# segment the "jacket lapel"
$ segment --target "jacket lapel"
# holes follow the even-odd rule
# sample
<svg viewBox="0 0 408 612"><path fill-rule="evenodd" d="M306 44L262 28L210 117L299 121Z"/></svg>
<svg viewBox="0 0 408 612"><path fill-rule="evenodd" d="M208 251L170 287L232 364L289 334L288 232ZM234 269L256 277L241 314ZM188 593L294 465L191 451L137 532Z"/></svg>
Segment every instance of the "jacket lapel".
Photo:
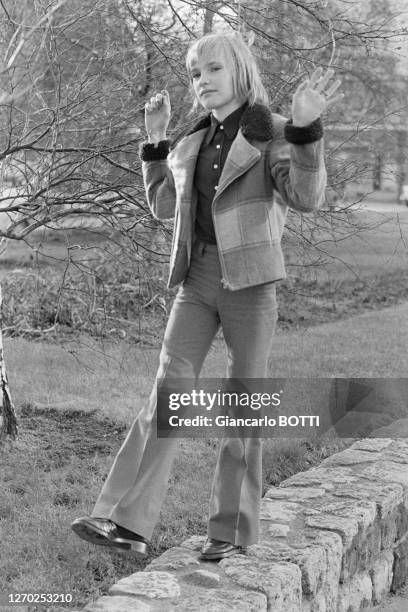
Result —
<svg viewBox="0 0 408 612"><path fill-rule="evenodd" d="M261 152L256 147L249 143L247 139L243 135L241 129L239 129L236 137L233 142L225 163L220 179L216 195L215 194L214 200L218 198L223 191L237 178L249 170L261 157Z"/></svg>
<svg viewBox="0 0 408 612"><path fill-rule="evenodd" d="M168 159L175 183L176 191L180 197L180 204L189 203L193 200L193 183L198 154L203 140L208 129L206 128L195 132L186 137L178 143L177 147L171 152Z"/></svg>

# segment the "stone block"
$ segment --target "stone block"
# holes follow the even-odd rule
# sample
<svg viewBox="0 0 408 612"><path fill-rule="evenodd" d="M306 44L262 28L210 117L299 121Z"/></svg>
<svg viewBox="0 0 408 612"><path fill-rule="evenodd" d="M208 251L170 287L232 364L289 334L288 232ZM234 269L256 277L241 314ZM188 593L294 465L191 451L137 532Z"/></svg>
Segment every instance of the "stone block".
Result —
<svg viewBox="0 0 408 612"><path fill-rule="evenodd" d="M312 612L313 601L310 599L304 597L302 600L301 611L302 612Z"/></svg>
<svg viewBox="0 0 408 612"><path fill-rule="evenodd" d="M361 470L360 474L365 478L367 478L375 482L382 481L388 483L396 483L401 484L404 488L408 488L408 469L401 469L401 466L391 461L382 461L377 463L374 465L370 465Z"/></svg>
<svg viewBox="0 0 408 612"><path fill-rule="evenodd" d="M400 505L397 509L396 514L397 536L398 540L408 533L408 508L404 504L400 504Z"/></svg>
<svg viewBox="0 0 408 612"><path fill-rule="evenodd" d="M176 598L180 596L180 587L176 577L170 573L161 571L145 571L134 573L127 577L123 578L116 583L109 589L109 593L113 595L139 596L154 600L155 599Z"/></svg>
<svg viewBox="0 0 408 612"><path fill-rule="evenodd" d="M372 598L373 604L379 604L390 591L393 574L393 563L394 559L393 554L389 551L382 554L373 564L369 574L371 578L372 586Z"/></svg>
<svg viewBox="0 0 408 612"><path fill-rule="evenodd" d="M330 456L324 460L321 464L321 466L347 466L362 463L377 461L382 455L378 452L376 453L372 451L360 450L351 447L343 451Z"/></svg>
<svg viewBox="0 0 408 612"><path fill-rule="evenodd" d="M306 535L302 520L297 520L289 525L283 525L266 521L260 521L260 535L259 540L262 544L275 550L287 546L294 548L303 548L309 545L309 541Z"/></svg>
<svg viewBox="0 0 408 612"><path fill-rule="evenodd" d="M307 599L309 598L303 598L301 612L336 612L337 603L336 607L328 608L326 602L326 598L322 591L314 595L313 598Z"/></svg>
<svg viewBox="0 0 408 612"><path fill-rule="evenodd" d="M356 564L353 572L366 570L370 568L376 558L380 555L382 548L382 543L381 532L378 521L369 527L364 534L364 537L359 538L355 551L356 555ZM348 555L349 551L347 551L345 555L345 566L351 567L348 561Z"/></svg>
<svg viewBox="0 0 408 612"><path fill-rule="evenodd" d="M351 447L356 450L361 450L374 452L378 452L382 451L390 445L394 441L390 438L366 438L355 442Z"/></svg>
<svg viewBox="0 0 408 612"><path fill-rule="evenodd" d="M401 439L393 440L392 447L394 450L398 450L405 453L407 456L408 454L408 439L404 438L405 439ZM406 423L407 421L408 423L408 419L404 419Z"/></svg>
<svg viewBox="0 0 408 612"><path fill-rule="evenodd" d="M191 537L181 543L183 544L179 545L183 548L187 548L191 550L197 551L201 551L202 547L206 540L206 536L191 536Z"/></svg>
<svg viewBox="0 0 408 612"><path fill-rule="evenodd" d="M122 596L104 596L93 602L88 604L83 610L83 612L148 612L152 610L151 606L149 604L132 597Z"/></svg>
<svg viewBox="0 0 408 612"><path fill-rule="evenodd" d="M324 597L328 605L334 605L337 600L337 596L343 552L343 545L340 535L329 531L306 529L298 527L301 546L290 545L288 541L278 540L270 544L250 546L247 553L248 558L255 557L264 561L270 561L278 563L287 562L297 564L301 572L302 591L304 596L316 595L324 586L324 593L320 593L319 598ZM262 536L261 541L266 540Z"/></svg>
<svg viewBox="0 0 408 612"><path fill-rule="evenodd" d="M393 552L394 554L394 559L392 587L391 587L393 591L396 591L405 585L408 581L408 538L404 538L400 543L398 543Z"/></svg>
<svg viewBox="0 0 408 612"><path fill-rule="evenodd" d="M390 461L407 466L408 462L408 449L400 446L394 445L396 446L390 446L382 455L383 460Z"/></svg>
<svg viewBox="0 0 408 612"><path fill-rule="evenodd" d="M319 585L316 596L317 606L316 610L312 608L313 612L319 612L323 611L332 612L336 612L339 584L343 554L343 545L340 535L336 533L328 531L316 531L313 541L315 544L324 548L326 555L326 573L321 584Z"/></svg>
<svg viewBox="0 0 408 612"><path fill-rule="evenodd" d="M321 497L325 495L325 490L320 487L309 487L305 488L295 487L271 487L265 494L264 499L286 500L290 502L301 503L307 502L308 500Z"/></svg>
<svg viewBox="0 0 408 612"><path fill-rule="evenodd" d="M193 572L183 575L182 580L188 583L208 588L216 588L220 586L220 575L214 572L202 569L203 570L196 570Z"/></svg>
<svg viewBox="0 0 408 612"><path fill-rule="evenodd" d="M339 534L342 539L343 545L346 549L350 548L353 540L358 535L358 524L357 519L331 515L332 514L319 513L318 515L308 516L305 519L305 524L310 527L317 529L323 529L332 531Z"/></svg>
<svg viewBox="0 0 408 612"><path fill-rule="evenodd" d="M394 543L397 539L397 516L398 510L394 510L394 511L384 519L380 520L381 547L383 550L387 550L391 549Z"/></svg>
<svg viewBox="0 0 408 612"><path fill-rule="evenodd" d="M302 599L301 582L301 571L294 563L276 563L262 560L251 557L235 556L221 561L219 565L226 575L243 588L258 590L266 595L270 609L279 612L300 612Z"/></svg>
<svg viewBox="0 0 408 612"><path fill-rule="evenodd" d="M377 513L376 505L374 501L364 500L358 502L351 500L343 500L324 504L324 514L332 514L341 517L347 517L356 520L361 531L365 531L368 527L374 523Z"/></svg>
<svg viewBox="0 0 408 612"><path fill-rule="evenodd" d="M343 465L342 467L333 468L325 467L317 467L294 475L280 484L281 487L291 487L295 486L316 488L321 487L330 492L340 485L349 485L356 481L357 477L353 475L352 469Z"/></svg>
<svg viewBox="0 0 408 612"><path fill-rule="evenodd" d="M332 491L332 495L336 497L341 497L360 500L364 499L368 499L376 503L378 517L382 518L391 513L404 499L404 488L399 484L386 484L382 482L372 481L365 479L361 479L351 485L344 485L336 487L336 489Z"/></svg>
<svg viewBox="0 0 408 612"><path fill-rule="evenodd" d="M165 571L178 570L193 565L199 566L200 562L198 559L198 555L185 547L175 547L166 551L159 557L153 560L144 571Z"/></svg>
<svg viewBox="0 0 408 612"><path fill-rule="evenodd" d="M360 612L364 607L368 607L371 603L372 599L372 585L370 577L367 572L357 575L351 580L345 584L339 586L337 608L336 612Z"/></svg>
<svg viewBox="0 0 408 612"><path fill-rule="evenodd" d="M280 612L280 608L268 608L268 603L266 595L260 592L248 591L237 589L232 590L226 589L198 591L179 600L173 609L177 612L265 612L269 609L275 612ZM291 612L297 612L295 609Z"/></svg>
<svg viewBox="0 0 408 612"><path fill-rule="evenodd" d="M284 525L277 523L267 523L266 525L262 525L262 532L264 533L267 540L277 538L286 538L290 530L291 529L289 525Z"/></svg>
<svg viewBox="0 0 408 612"><path fill-rule="evenodd" d="M330 529L340 534L344 544L340 578L340 582L345 582L357 572L366 569L371 566L371 562L381 551L381 535L376 516L376 503L365 500L358 502L350 500L346 502L334 502L326 505L324 514L310 516L306 518L306 524L312 527Z"/></svg>
<svg viewBox="0 0 408 612"><path fill-rule="evenodd" d="M316 595L317 591L325 580L328 573L328 560L324 548L320 546L312 545L303 551L299 552L296 559L302 574L302 590L303 594L311 594Z"/></svg>
<svg viewBox="0 0 408 612"><path fill-rule="evenodd" d="M275 563L281 563L295 562L296 552L293 548L288 545L287 541L283 540L277 540L272 544L253 545L247 548L246 557L249 558L253 558L265 561L271 561Z"/></svg>
<svg viewBox="0 0 408 612"><path fill-rule="evenodd" d="M321 545L317 545L309 542L308 547L298 548L289 546L282 543L277 543L274 547L270 547L259 545L249 547L247 557L276 563L287 562L293 563L297 565L301 571L301 583L303 595L308 595L315 594L328 573L328 560L325 548Z"/></svg>
<svg viewBox="0 0 408 612"><path fill-rule="evenodd" d="M301 512L302 506L299 504L291 502L273 499L262 499L260 513L260 520L270 520L282 524L286 524L295 519L298 513Z"/></svg>

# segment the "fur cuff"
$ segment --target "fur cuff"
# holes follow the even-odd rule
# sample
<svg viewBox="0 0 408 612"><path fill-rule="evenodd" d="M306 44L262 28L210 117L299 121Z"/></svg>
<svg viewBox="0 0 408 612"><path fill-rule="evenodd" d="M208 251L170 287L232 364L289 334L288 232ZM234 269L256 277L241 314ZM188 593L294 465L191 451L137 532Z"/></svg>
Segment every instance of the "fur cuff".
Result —
<svg viewBox="0 0 408 612"><path fill-rule="evenodd" d="M323 134L323 126L320 117L308 125L303 127L297 126L293 126L291 119L285 124L284 133L286 140L292 144L300 145L314 142L322 138Z"/></svg>
<svg viewBox="0 0 408 612"><path fill-rule="evenodd" d="M164 160L167 158L170 148L170 140L162 140L156 145L152 143L145 142L141 143L139 150L139 154L142 161L153 161Z"/></svg>

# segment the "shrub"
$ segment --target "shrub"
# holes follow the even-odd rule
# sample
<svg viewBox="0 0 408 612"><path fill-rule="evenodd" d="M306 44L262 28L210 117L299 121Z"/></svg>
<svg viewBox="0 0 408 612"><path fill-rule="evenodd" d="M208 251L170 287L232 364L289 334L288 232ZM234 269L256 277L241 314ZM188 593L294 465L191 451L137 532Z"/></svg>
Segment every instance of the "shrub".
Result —
<svg viewBox="0 0 408 612"><path fill-rule="evenodd" d="M119 256L105 257L100 255L89 262L72 262L64 271L57 267L45 266L37 268L16 269L8 273L2 284L4 297L3 310L3 330L10 335L23 335L38 336L51 331L66 333L81 331L100 336L114 335L127 336L136 341L152 343L151 337L155 335L155 328L162 327L173 295L165 287L163 264L154 261L132 262Z"/></svg>

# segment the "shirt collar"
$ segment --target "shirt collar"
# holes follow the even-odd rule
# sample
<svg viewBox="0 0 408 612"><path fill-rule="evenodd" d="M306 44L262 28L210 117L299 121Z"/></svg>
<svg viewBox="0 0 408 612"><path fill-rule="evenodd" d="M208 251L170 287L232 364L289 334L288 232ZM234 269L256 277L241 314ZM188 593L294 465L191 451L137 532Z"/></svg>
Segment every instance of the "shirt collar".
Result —
<svg viewBox="0 0 408 612"><path fill-rule="evenodd" d="M246 101L243 105L234 111L229 115L221 122L216 119L212 113L210 116L211 124L206 136L204 145L207 145L211 142L216 132L220 125L222 125L227 137L231 140L234 139L238 131L241 117L248 105Z"/></svg>

